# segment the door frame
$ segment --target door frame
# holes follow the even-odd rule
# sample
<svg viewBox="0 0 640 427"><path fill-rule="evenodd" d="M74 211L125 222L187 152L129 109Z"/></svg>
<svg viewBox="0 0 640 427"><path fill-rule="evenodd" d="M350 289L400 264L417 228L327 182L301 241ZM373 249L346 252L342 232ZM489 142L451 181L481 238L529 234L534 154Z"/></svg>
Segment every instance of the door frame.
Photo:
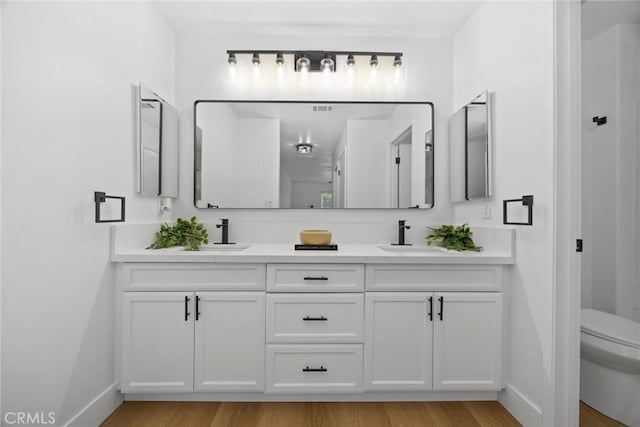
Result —
<svg viewBox="0 0 640 427"><path fill-rule="evenodd" d="M576 239L581 238L581 216L582 166L581 129L582 100L581 90L581 0L554 1L554 159L554 200L553 231L554 241L553 272L553 332L550 394L546 397L545 406L549 411L543 411L543 424L559 426L579 424L580 341L581 269L580 258L576 250Z"/></svg>
<svg viewBox="0 0 640 427"><path fill-rule="evenodd" d="M400 145L409 143L411 146L413 142L412 137L412 125L410 125L391 140L389 144L389 184L390 188L389 195L389 206L393 208L400 208L399 201L399 166L395 163L395 159L399 156Z"/></svg>

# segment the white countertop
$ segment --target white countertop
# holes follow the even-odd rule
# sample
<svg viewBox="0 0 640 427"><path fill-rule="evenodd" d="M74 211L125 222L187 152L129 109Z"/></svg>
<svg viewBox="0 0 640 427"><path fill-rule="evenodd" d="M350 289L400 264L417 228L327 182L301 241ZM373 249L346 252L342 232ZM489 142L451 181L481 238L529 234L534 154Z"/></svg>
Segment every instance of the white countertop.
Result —
<svg viewBox="0 0 640 427"><path fill-rule="evenodd" d="M293 243L244 243L250 247L242 250L222 250L210 249L199 251L186 251L181 247L154 250L150 249L122 248L114 248L111 257L111 261L116 262L208 262L231 263L382 263L405 264L513 264L515 259L514 254L509 250L502 251L490 250L479 252L461 252L445 250L438 250L431 252L414 252L410 249L390 252L383 249L375 244L338 244L338 251L296 251Z"/></svg>

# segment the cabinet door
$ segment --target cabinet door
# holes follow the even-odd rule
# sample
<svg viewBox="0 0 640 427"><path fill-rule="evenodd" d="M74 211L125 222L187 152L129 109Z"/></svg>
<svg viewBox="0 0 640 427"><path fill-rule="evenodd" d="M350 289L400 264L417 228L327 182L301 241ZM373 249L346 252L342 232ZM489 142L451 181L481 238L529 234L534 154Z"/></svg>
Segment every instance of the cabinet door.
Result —
<svg viewBox="0 0 640 427"><path fill-rule="evenodd" d="M431 293L398 293L388 292L382 293L372 292L366 294L365 313L366 336L365 347L365 390L432 390L432 351L433 323L429 318Z"/></svg>
<svg viewBox="0 0 640 427"><path fill-rule="evenodd" d="M121 391L125 393L134 392L193 392L193 304L194 294L185 292L124 292L123 296L122 351L122 368Z"/></svg>
<svg viewBox="0 0 640 427"><path fill-rule="evenodd" d="M265 292L200 292L196 294L199 313L195 322L195 391L264 391L265 324Z"/></svg>
<svg viewBox="0 0 640 427"><path fill-rule="evenodd" d="M501 390L502 330L502 293L479 293L452 292L450 293L436 293L434 301L434 390Z"/></svg>

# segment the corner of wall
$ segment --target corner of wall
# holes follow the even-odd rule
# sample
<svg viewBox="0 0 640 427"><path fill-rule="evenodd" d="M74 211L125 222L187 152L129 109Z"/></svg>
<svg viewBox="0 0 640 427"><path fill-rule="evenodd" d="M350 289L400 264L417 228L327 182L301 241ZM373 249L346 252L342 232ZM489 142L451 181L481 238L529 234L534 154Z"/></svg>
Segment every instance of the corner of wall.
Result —
<svg viewBox="0 0 640 427"><path fill-rule="evenodd" d="M543 424L542 410L516 388L508 383L504 390L500 392L498 397L501 404L522 424L528 426L539 426Z"/></svg>
<svg viewBox="0 0 640 427"><path fill-rule="evenodd" d="M116 388L116 383L110 385L77 413L68 421L61 425L65 427L74 427L97 426L109 417L123 402L123 396Z"/></svg>

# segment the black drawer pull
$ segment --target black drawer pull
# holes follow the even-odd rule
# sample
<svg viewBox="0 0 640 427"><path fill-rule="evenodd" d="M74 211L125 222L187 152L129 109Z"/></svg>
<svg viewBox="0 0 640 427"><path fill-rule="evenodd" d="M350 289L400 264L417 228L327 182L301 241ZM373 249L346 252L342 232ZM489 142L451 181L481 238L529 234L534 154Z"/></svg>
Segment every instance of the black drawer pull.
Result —
<svg viewBox="0 0 640 427"><path fill-rule="evenodd" d="M428 316L430 321L433 321L433 297L429 297L429 311Z"/></svg>
<svg viewBox="0 0 640 427"><path fill-rule="evenodd" d="M327 372L327 368L324 368L321 364L320 368L310 368L307 366L301 370L304 372Z"/></svg>
<svg viewBox="0 0 640 427"><path fill-rule="evenodd" d="M188 311L188 304L190 300L191 299L187 296L185 296L185 321L188 321L190 314Z"/></svg>
<svg viewBox="0 0 640 427"><path fill-rule="evenodd" d="M313 276L306 276L305 275L304 280L310 280L327 281L328 279L328 277L324 276L315 277Z"/></svg>
<svg viewBox="0 0 640 427"><path fill-rule="evenodd" d="M200 312L199 310L200 296L196 296L195 305L195 320L197 321L199 320Z"/></svg>
<svg viewBox="0 0 640 427"><path fill-rule="evenodd" d="M324 316L316 317L305 316L303 319L303 321L326 321L329 320L325 317Z"/></svg>
<svg viewBox="0 0 640 427"><path fill-rule="evenodd" d="M439 317L442 322L443 318L443 311L444 303L444 299L441 295L441 297L439 297L440 308L440 312L438 314Z"/></svg>

